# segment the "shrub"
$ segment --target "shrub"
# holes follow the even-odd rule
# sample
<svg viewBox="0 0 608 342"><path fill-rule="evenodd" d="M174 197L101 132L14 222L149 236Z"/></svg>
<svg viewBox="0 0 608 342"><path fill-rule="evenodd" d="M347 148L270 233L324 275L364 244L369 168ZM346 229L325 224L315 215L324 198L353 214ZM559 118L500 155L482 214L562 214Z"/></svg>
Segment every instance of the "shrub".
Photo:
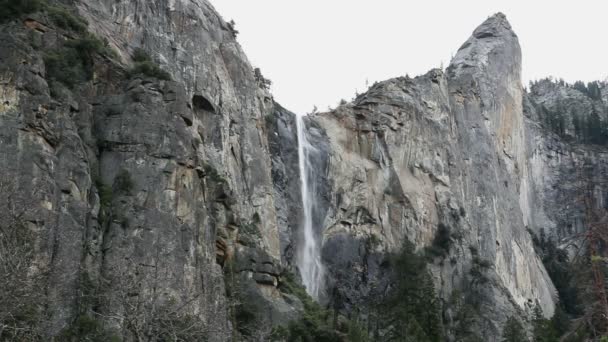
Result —
<svg viewBox="0 0 608 342"><path fill-rule="evenodd" d="M123 169L117 175L114 181L114 183L113 190L114 188L117 193L125 194L126 195L130 194L130 193L133 188L133 181L129 172L128 171Z"/></svg>
<svg viewBox="0 0 608 342"><path fill-rule="evenodd" d="M0 23L8 21L21 16L22 15L31 13L39 11L43 8L44 4L41 0L0 0Z"/></svg>
<svg viewBox="0 0 608 342"><path fill-rule="evenodd" d="M51 20L59 27L67 30L71 30L80 33L86 32L88 24L82 17L76 15L72 12L66 8L61 6L52 6L48 8L48 14Z"/></svg>
<svg viewBox="0 0 608 342"><path fill-rule="evenodd" d="M171 75L167 72L163 70L156 64L152 60L148 54L142 49L139 48L134 50L133 57L133 61L135 62L133 68L129 70L128 74L130 78L132 78L138 75L143 75L156 78L160 80L171 80Z"/></svg>
<svg viewBox="0 0 608 342"><path fill-rule="evenodd" d="M448 253L451 246L452 241L451 239L450 228L441 222L438 226L437 230L432 243L432 247L428 250L435 256L444 257Z"/></svg>
<svg viewBox="0 0 608 342"><path fill-rule="evenodd" d="M66 47L54 50L47 53L44 58L46 69L47 78L52 81L60 82L69 88L73 88L78 83L86 81L88 77L85 69L77 53L74 49Z"/></svg>
<svg viewBox="0 0 608 342"><path fill-rule="evenodd" d="M391 261L392 280L394 284L390 292L380 306L381 311L386 317L385 321L393 321L397 323L386 327L389 339L393 338L424 342L437 342L442 340L442 331L439 301L436 295L432 278L427 268L427 259L415 252L415 246L410 242L406 240L400 253L394 256ZM404 331L407 335L403 336Z"/></svg>
<svg viewBox="0 0 608 342"><path fill-rule="evenodd" d="M484 272L493 265L487 260L482 259L476 254L474 254L472 266L469 273L473 278L473 282L485 283L489 281L489 279Z"/></svg>
<svg viewBox="0 0 608 342"><path fill-rule="evenodd" d="M358 322L354 321L350 321L348 325L348 341L353 342L366 342L370 341L370 338L367 332Z"/></svg>
<svg viewBox="0 0 608 342"><path fill-rule="evenodd" d="M261 233L259 229L259 224L252 221L251 222L245 223L241 223L239 226L239 231L240 233L250 237L257 237L261 238Z"/></svg>
<svg viewBox="0 0 608 342"><path fill-rule="evenodd" d="M366 246L367 244L368 248L373 249L383 244L381 240L378 236L374 234L370 234L366 241Z"/></svg>
<svg viewBox="0 0 608 342"><path fill-rule="evenodd" d="M102 326L102 324L98 320L86 315L81 315L67 328L61 333L60 338L61 341L67 341L74 342L81 341L104 342L118 342L122 339L113 334Z"/></svg>
<svg viewBox="0 0 608 342"><path fill-rule="evenodd" d="M267 126L272 126L274 124L275 118L275 114L273 113L268 113L270 114L266 114L265 117L264 116Z"/></svg>
<svg viewBox="0 0 608 342"><path fill-rule="evenodd" d="M298 298L304 305L304 311L300 319L293 321L288 324L287 329L281 328L275 328L271 336L276 339L282 337L289 341L340 341L340 332L332 328L330 322L331 312L324 309L309 296L304 287L300 285L295 281L295 277L291 273L287 273L281 276L279 287L281 291L292 294Z"/></svg>
<svg viewBox="0 0 608 342"><path fill-rule="evenodd" d="M231 20L231 21L227 23L228 29L234 38L236 38L239 33L239 32L235 27L236 25L234 20Z"/></svg>
<svg viewBox="0 0 608 342"><path fill-rule="evenodd" d="M100 179L98 179L95 181L99 196L100 200L100 203L102 208L106 208L110 207L112 200L113 194L112 187L109 186L104 184Z"/></svg>
<svg viewBox="0 0 608 342"><path fill-rule="evenodd" d="M260 68L255 68L254 71L254 77L259 87L263 89L269 89L272 84L272 81L264 77L262 73Z"/></svg>
<svg viewBox="0 0 608 342"><path fill-rule="evenodd" d="M520 322L514 317L509 317L505 324L503 329L503 333L502 342L519 342L528 340L524 329Z"/></svg>
<svg viewBox="0 0 608 342"><path fill-rule="evenodd" d="M206 177L209 177L210 180L217 184L220 184L227 183L225 178L221 175L218 172L214 166L210 164L206 163L203 164L203 169Z"/></svg>
<svg viewBox="0 0 608 342"><path fill-rule="evenodd" d="M157 65L149 61L144 62L139 62L135 63L134 67L129 71L129 77L132 78L138 75L142 75L168 81L172 79L169 73L163 70Z"/></svg>
<svg viewBox="0 0 608 342"><path fill-rule="evenodd" d="M93 35L89 34L82 38L68 41L63 47L50 51L44 57L48 80L62 82L66 87L73 88L76 84L90 80L93 75L94 58L95 54L108 53L107 45Z"/></svg>
<svg viewBox="0 0 608 342"><path fill-rule="evenodd" d="M134 51L133 56L133 61L136 62L144 62L151 61L151 59L149 55L144 50L140 48L136 48Z"/></svg>

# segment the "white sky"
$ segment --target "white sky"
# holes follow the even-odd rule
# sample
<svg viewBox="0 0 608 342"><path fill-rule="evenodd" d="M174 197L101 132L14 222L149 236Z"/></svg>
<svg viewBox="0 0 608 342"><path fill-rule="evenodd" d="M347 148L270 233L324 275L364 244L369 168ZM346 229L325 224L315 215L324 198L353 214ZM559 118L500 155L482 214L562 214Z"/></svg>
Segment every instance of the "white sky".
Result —
<svg viewBox="0 0 608 342"><path fill-rule="evenodd" d="M226 21L233 19L240 34L237 38L252 64L261 68L263 74L273 82L272 89L275 99L285 107L299 114L310 112L315 104L321 110L336 106L340 99L353 99L355 91L364 92L366 84L408 74L416 76L442 64L447 67L452 56L477 26L490 15L500 11L505 13L518 36L522 47L524 84L531 80L549 76L564 78L567 82L601 80L608 76L608 0L351 0L210 0Z"/></svg>

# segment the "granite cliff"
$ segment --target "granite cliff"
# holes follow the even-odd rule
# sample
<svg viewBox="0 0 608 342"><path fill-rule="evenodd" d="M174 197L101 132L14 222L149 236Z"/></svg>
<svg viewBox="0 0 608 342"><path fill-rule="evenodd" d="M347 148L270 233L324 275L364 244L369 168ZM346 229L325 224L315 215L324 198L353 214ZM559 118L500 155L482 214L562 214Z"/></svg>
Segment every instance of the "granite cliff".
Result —
<svg viewBox="0 0 608 342"><path fill-rule="evenodd" d="M20 340L78 340L80 336L129 341L268 340L276 328L301 317L311 304L297 291L297 260L302 210L295 115L276 103L266 86L266 80L252 68L236 40L234 24L225 22L208 1L78 0L35 6L0 22L0 166L2 246L0 336ZM391 288L387 259L409 240L428 256L434 287L441 302L441 318L446 340L462 340L463 311L473 305L477 313L466 324L485 341L498 341L506 318L517 317L526 325L538 304L546 318L552 315L560 298L533 245L533 235L543 230L561 241L571 241L582 229L583 207L571 204L576 188L575 170L584 160L601 182L606 176L606 147L577 139L574 127L555 133L542 118L549 111L561 112L569 123L596 106L600 120L606 122L608 87L602 86L602 97L591 100L571 87L540 83L526 93L521 83L521 53L518 41L503 13L488 18L461 47L446 70L436 69L416 78L400 77L374 84L367 92L331 111L306 117L308 139L318 151L309 162L314 165L316 194L313 225L322 239L322 260L328 271L319 302L341 317L355 317L369 326L374 319L370 302L385 295ZM608 203L602 186L595 190L599 203Z"/></svg>

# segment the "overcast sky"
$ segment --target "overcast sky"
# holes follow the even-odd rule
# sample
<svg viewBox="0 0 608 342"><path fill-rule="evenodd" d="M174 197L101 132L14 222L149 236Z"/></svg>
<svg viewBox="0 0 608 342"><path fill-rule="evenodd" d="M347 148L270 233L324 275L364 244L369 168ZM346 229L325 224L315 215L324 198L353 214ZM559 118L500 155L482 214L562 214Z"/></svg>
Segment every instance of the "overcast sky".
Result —
<svg viewBox="0 0 608 342"><path fill-rule="evenodd" d="M226 21L235 20L239 41L253 65L261 68L263 74L273 82L272 91L276 100L287 108L297 113L310 112L315 104L321 110L333 107L343 98L349 100L353 98L356 91L362 92L367 89L366 84L408 74L414 77L442 64L447 67L451 58L476 27L490 15L499 11L504 12L518 36L522 47L524 82L548 76L564 78L567 82L605 79L608 75L608 0L598 0L401 0L210 0Z"/></svg>

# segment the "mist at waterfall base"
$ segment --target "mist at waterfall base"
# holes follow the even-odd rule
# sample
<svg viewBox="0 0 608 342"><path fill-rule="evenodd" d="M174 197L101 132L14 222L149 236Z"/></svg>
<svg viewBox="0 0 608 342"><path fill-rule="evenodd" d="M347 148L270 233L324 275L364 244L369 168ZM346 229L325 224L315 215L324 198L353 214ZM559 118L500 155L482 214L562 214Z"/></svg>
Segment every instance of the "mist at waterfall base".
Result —
<svg viewBox="0 0 608 342"><path fill-rule="evenodd" d="M322 292L325 271L321 261L321 237L316 234L313 224L314 220L314 209L316 196L313 165L310 163L311 155L318 151L309 142L303 116L298 114L296 119L297 129L299 166L301 185L301 192L303 211L300 235L300 239L297 256L297 263L301 278L306 290L311 297L318 300Z"/></svg>

